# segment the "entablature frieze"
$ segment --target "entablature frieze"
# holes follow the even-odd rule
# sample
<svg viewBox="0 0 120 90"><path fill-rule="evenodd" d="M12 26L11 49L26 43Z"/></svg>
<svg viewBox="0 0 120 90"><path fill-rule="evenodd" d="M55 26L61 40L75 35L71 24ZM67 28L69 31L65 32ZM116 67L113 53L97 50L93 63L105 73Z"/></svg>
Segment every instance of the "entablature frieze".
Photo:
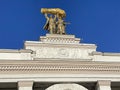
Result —
<svg viewBox="0 0 120 90"><path fill-rule="evenodd" d="M88 62L80 61L0 61L0 73L11 73L15 72L22 73L58 73L62 74L63 72L63 74L68 73L66 74L71 73L77 73L75 74L85 73L94 74L92 73L105 74L111 74L109 73L116 74L120 74L120 63L116 62L118 63L108 62L94 62L86 61Z"/></svg>

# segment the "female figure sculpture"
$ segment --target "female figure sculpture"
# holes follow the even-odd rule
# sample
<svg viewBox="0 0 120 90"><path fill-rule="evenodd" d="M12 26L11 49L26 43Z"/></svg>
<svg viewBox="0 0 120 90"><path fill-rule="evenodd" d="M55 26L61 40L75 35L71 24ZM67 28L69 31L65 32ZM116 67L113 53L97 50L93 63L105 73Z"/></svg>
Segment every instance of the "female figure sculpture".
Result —
<svg viewBox="0 0 120 90"><path fill-rule="evenodd" d="M46 23L44 27L44 29L49 31L50 34L65 34L65 27L67 23L65 23L63 19L66 15L65 11L61 9L57 8L52 8L46 9L48 8L42 8L41 11L41 13L45 14L46 19L47 19ZM51 14L49 18L48 15L48 14Z"/></svg>
<svg viewBox="0 0 120 90"><path fill-rule="evenodd" d="M64 20L60 17L58 17L57 26L57 34L65 34L65 24Z"/></svg>

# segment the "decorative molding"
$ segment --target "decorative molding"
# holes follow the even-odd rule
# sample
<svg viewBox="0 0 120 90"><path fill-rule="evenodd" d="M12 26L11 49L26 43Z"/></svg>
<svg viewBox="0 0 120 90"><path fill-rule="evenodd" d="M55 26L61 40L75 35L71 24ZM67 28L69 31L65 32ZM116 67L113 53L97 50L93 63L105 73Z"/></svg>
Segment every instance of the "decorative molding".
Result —
<svg viewBox="0 0 120 90"><path fill-rule="evenodd" d="M33 72L36 73L40 72L49 73L57 73L55 72L60 73L62 72L67 73L77 73L86 72L90 74L95 73L108 74L110 73L115 74L120 73L120 63L114 63L98 62L92 62L70 61L62 61L64 62L60 61L17 61L19 62L15 61L7 62L8 61L4 62L5 61L1 62L0 63L0 73L5 73L9 72L7 73L13 72L11 73L16 72L22 73L25 72L29 73Z"/></svg>
<svg viewBox="0 0 120 90"><path fill-rule="evenodd" d="M79 38L75 38L75 36L73 35L65 35L51 34L46 34L46 36L42 36L40 37L40 41L25 41L24 46L26 48L30 46L39 47L37 46L42 47L62 47L77 48L87 48L85 49L89 48L92 49L96 49L97 46L94 44L86 44L80 43L80 39Z"/></svg>
<svg viewBox="0 0 120 90"><path fill-rule="evenodd" d="M46 34L46 36L42 36L40 37L40 41L46 43L50 43L55 44L53 43L60 44L79 44L80 43L80 39L79 38L75 38L75 36L73 35L65 35L51 34Z"/></svg>
<svg viewBox="0 0 120 90"><path fill-rule="evenodd" d="M76 36L72 35L62 35L50 34L46 34L46 36L42 36L40 37L40 41L27 41L24 43L25 47L25 49L29 49L34 51L35 52L37 53L33 55L34 57L32 58L50 58L48 59L54 58L52 59L57 58L55 59L59 58L63 58L62 59L66 58L71 59L71 58L76 59L91 59L91 57L89 57L89 53L94 52L92 51L96 51L96 45L94 44L87 44L79 43L80 39L74 37Z"/></svg>
<svg viewBox="0 0 120 90"><path fill-rule="evenodd" d="M48 59L54 58L52 59L57 58L64 58L62 59L66 58L69 59L67 58L72 59L70 58L77 59L90 59L92 58L88 57L88 51L79 49L80 48L76 49L78 48L59 48L55 47L57 48L53 47L55 48L45 47L41 47L43 48L38 48L34 49L36 48L33 49L36 51L36 56L33 58L50 58Z"/></svg>
<svg viewBox="0 0 120 90"><path fill-rule="evenodd" d="M105 53L94 51L93 52L88 55L90 55L94 56L95 55L108 56L120 56L120 53Z"/></svg>
<svg viewBox="0 0 120 90"><path fill-rule="evenodd" d="M29 49L22 49L18 50L10 49L0 49L0 53L32 53L33 51Z"/></svg>
<svg viewBox="0 0 120 90"><path fill-rule="evenodd" d="M48 43L44 43L37 41L25 41L24 45L26 49L28 46L37 47L63 47L76 48L80 48L91 49L95 49L98 47L96 45L92 44L82 44L84 43L76 44L58 44Z"/></svg>

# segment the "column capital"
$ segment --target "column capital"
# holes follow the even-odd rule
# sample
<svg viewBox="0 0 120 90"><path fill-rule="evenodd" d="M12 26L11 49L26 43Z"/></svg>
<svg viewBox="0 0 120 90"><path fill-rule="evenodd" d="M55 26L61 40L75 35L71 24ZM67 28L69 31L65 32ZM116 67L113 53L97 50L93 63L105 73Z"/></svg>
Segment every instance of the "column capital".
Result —
<svg viewBox="0 0 120 90"><path fill-rule="evenodd" d="M18 87L29 87L33 86L33 81L18 81Z"/></svg>
<svg viewBox="0 0 120 90"><path fill-rule="evenodd" d="M98 80L97 85L102 86L110 86L111 85L111 81L109 80Z"/></svg>

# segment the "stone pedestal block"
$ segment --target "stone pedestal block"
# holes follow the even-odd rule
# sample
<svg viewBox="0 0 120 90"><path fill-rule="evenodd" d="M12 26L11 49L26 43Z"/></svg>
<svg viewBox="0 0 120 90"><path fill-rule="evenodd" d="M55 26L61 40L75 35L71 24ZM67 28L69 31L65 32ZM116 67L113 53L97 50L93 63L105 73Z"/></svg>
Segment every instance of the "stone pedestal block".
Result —
<svg viewBox="0 0 120 90"><path fill-rule="evenodd" d="M33 81L19 81L18 84L18 90L33 90Z"/></svg>
<svg viewBox="0 0 120 90"><path fill-rule="evenodd" d="M89 57L89 53L94 52L92 51L96 51L96 45L94 44L86 44L80 43L80 39L79 38L75 38L75 36L73 35L62 35L50 34L46 34L46 36L42 36L40 37L40 41L26 41L25 44L25 49L29 49L33 51L34 52L33 56L33 60L38 60L43 59L41 60L45 59L48 60L52 59L52 60L56 59L60 60L61 59L68 60L73 59L78 60L76 59L83 60L91 60L91 57Z"/></svg>
<svg viewBox="0 0 120 90"><path fill-rule="evenodd" d="M104 80L100 80L97 82L96 89L97 90L111 90L111 81Z"/></svg>

